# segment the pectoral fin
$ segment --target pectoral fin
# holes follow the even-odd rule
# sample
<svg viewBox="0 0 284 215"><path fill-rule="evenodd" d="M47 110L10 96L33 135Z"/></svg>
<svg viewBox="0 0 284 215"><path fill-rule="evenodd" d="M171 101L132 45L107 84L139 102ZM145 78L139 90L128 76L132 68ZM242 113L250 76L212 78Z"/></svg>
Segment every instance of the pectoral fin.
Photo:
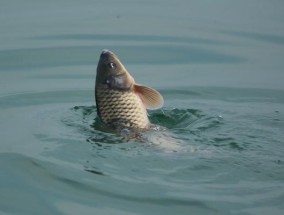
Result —
<svg viewBox="0 0 284 215"><path fill-rule="evenodd" d="M149 87L141 85L135 84L134 85L134 91L140 98L147 109L157 109L162 107L164 102L162 95L157 91Z"/></svg>

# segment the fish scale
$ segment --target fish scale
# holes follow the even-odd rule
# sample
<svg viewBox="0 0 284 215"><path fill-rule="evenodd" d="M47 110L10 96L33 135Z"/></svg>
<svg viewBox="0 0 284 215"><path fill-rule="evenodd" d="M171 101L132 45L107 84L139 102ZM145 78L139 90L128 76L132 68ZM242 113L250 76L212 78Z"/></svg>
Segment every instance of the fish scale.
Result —
<svg viewBox="0 0 284 215"><path fill-rule="evenodd" d="M98 87L96 93L97 106L101 120L110 126L115 128L120 127L146 128L149 126L149 122L146 111L142 104L140 99L137 95L130 91L123 91L106 89L105 87Z"/></svg>
<svg viewBox="0 0 284 215"><path fill-rule="evenodd" d="M162 107L163 103L163 97L155 90L149 87L138 84L136 84L132 76L128 72L124 66L113 52L105 49L101 53L97 68L95 94L98 115L102 122L111 128L117 130L121 130L125 128L135 128L133 129L127 129L132 131L135 130L148 129L152 127L148 118L146 108L151 109L156 109Z"/></svg>

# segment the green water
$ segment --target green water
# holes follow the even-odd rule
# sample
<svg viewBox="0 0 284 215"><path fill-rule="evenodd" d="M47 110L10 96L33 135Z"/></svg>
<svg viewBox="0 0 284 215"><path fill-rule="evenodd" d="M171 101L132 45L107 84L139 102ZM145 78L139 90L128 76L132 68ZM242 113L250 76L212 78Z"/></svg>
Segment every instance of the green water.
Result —
<svg viewBox="0 0 284 215"><path fill-rule="evenodd" d="M26 215L51 214L66 215L111 214L233 214L282 215L284 211L284 83L284 27L283 3L279 1L161 1L14 1L2 0L0 8L0 195L0 214L11 215L17 214ZM95 72L100 53L105 47L116 53L137 82L155 88L164 96L165 104L162 110L148 111L151 122L166 127L167 131L150 131L143 134L145 142L127 141L120 135L103 132L100 128L96 112L94 93Z"/></svg>

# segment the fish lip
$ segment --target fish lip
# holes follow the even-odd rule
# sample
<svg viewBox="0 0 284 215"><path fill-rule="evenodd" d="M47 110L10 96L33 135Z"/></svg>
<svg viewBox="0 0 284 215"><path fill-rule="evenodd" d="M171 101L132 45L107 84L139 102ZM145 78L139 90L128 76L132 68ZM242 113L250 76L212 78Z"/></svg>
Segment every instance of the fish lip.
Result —
<svg viewBox="0 0 284 215"><path fill-rule="evenodd" d="M101 57L112 55L113 55L113 51L112 53L111 51L107 49L103 49L101 55Z"/></svg>
<svg viewBox="0 0 284 215"><path fill-rule="evenodd" d="M103 49L101 54L100 57L100 61L104 63L105 64L107 64L114 61L120 61L116 58L118 57L111 51L107 49Z"/></svg>
<svg viewBox="0 0 284 215"><path fill-rule="evenodd" d="M103 49L102 52L102 54L109 52L111 52L107 49Z"/></svg>

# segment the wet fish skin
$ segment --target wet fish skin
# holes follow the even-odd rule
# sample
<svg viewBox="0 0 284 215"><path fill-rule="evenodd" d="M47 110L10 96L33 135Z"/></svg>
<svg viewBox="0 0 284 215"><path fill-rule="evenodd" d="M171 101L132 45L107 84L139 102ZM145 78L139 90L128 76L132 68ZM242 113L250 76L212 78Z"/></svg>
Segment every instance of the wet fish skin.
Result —
<svg viewBox="0 0 284 215"><path fill-rule="evenodd" d="M109 127L114 129L133 128L146 129L151 126L150 122L148 118L146 108L156 109L163 105L163 97L155 90L145 86L136 84L132 76L128 72L117 56L112 52L108 50L103 50L100 56L97 68L95 92L97 109L98 115L102 122Z"/></svg>

